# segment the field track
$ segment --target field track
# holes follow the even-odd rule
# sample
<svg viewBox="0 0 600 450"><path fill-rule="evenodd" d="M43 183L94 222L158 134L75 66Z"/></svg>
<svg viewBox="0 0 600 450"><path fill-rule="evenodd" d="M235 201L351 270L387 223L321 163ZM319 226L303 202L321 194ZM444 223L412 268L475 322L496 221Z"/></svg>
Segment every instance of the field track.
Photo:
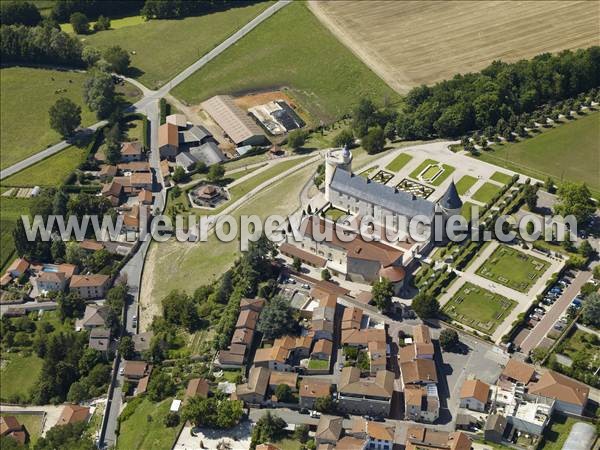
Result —
<svg viewBox="0 0 600 450"><path fill-rule="evenodd" d="M352 0L320 1L309 1L311 11L349 48L397 92L404 93L414 86L433 83L451 77L456 74L480 70L494 60L512 61L532 57L540 53L587 47L600 44L599 26L600 2L592 1L411 1L356 1Z"/></svg>

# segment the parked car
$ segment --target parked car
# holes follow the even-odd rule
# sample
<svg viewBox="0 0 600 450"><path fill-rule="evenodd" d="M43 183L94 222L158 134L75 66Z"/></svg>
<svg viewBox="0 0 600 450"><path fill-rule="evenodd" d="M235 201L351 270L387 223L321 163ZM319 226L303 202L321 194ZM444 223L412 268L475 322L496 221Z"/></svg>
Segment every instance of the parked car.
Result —
<svg viewBox="0 0 600 450"><path fill-rule="evenodd" d="M303 285L302 283L302 288L306 289L310 289L310 285L306 284L305 282Z"/></svg>
<svg viewBox="0 0 600 450"><path fill-rule="evenodd" d="M310 413L310 417L313 418L319 418L321 415L321 413L317 411L313 410Z"/></svg>

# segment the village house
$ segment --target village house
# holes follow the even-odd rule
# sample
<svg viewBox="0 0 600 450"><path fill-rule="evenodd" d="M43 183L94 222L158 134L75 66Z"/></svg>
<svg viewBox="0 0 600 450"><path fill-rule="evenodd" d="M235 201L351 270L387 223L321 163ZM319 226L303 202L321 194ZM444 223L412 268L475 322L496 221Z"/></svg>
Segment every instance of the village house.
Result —
<svg viewBox="0 0 600 450"><path fill-rule="evenodd" d="M395 427L387 424L372 421L368 421L361 417L353 418L352 427L349 434L357 438L366 440L366 445L364 448L376 450L392 450L394 443Z"/></svg>
<svg viewBox="0 0 600 450"><path fill-rule="evenodd" d="M490 387L488 384L476 379L471 380L465 380L461 388L460 395L460 407L476 411L483 412L485 411L488 401L490 393Z"/></svg>
<svg viewBox="0 0 600 450"><path fill-rule="evenodd" d="M299 393L300 401L299 403L301 408L314 409L314 403L317 398L326 397L331 397L332 384L326 380L310 377L306 377L300 380L300 384Z"/></svg>
<svg viewBox="0 0 600 450"><path fill-rule="evenodd" d="M88 345L89 347L102 353L105 357L108 355L110 344L110 337L111 333L110 329L102 327L96 327L91 330L89 336Z"/></svg>
<svg viewBox="0 0 600 450"><path fill-rule="evenodd" d="M90 415L90 409L91 408L72 404L65 405L56 425L59 426L78 423L81 422L85 422L89 419Z"/></svg>
<svg viewBox="0 0 600 450"><path fill-rule="evenodd" d="M85 309L83 318L76 320L75 327L77 331L84 330L91 330L95 328L102 328L106 327L106 320L109 314L110 308L104 305L88 304Z"/></svg>
<svg viewBox="0 0 600 450"><path fill-rule="evenodd" d="M471 441L465 433L459 431L451 432L440 431L429 428L425 428L420 426L413 426L408 429L405 445L406 450L471 450Z"/></svg>
<svg viewBox="0 0 600 450"><path fill-rule="evenodd" d="M273 371L270 374L269 385L269 389L274 392L278 385L283 384L289 386L293 393L298 390L297 386L298 378L298 373L285 372Z"/></svg>
<svg viewBox="0 0 600 450"><path fill-rule="evenodd" d="M352 414L369 415L385 417L389 416L391 401L394 390L394 374L386 370L382 370L376 373L375 377L367 378L360 378L361 373L359 368L353 367L343 367L337 387L338 395L338 408L340 411Z"/></svg>
<svg viewBox="0 0 600 450"><path fill-rule="evenodd" d="M105 295L110 283L110 279L109 275L95 274L89 275L72 275L69 287L71 292L75 292L81 299L90 299L103 298Z"/></svg>
<svg viewBox="0 0 600 450"><path fill-rule="evenodd" d="M158 142L160 158L163 159L174 160L178 152L179 146L178 128L175 124L167 122L159 126Z"/></svg>
<svg viewBox="0 0 600 450"><path fill-rule="evenodd" d="M132 142L126 142L122 143L121 148L121 161L124 162L141 161L143 158L143 152L142 143L139 141L134 141Z"/></svg>
<svg viewBox="0 0 600 450"><path fill-rule="evenodd" d="M236 398L243 401L246 405L261 405L264 401L269 383L270 371L267 367L259 367L253 366L249 372L247 382L236 386Z"/></svg>
<svg viewBox="0 0 600 450"><path fill-rule="evenodd" d="M311 355L311 359L317 359L327 361L329 361L332 355L333 347L333 342L327 339L319 339L315 344L312 351Z"/></svg>
<svg viewBox="0 0 600 450"><path fill-rule="evenodd" d="M554 371L549 370L540 376L538 382L533 382L528 385L528 394L546 399L555 400L554 407L558 412L571 414L582 415L588 401L590 389L587 385Z"/></svg>
<svg viewBox="0 0 600 450"><path fill-rule="evenodd" d="M405 413L405 418L408 420L431 423L435 422L439 417L440 405L438 392L436 384L429 384L425 386L407 385L404 389Z"/></svg>
<svg viewBox="0 0 600 450"><path fill-rule="evenodd" d="M30 265L26 259L22 258L16 258L7 269L6 273L10 274L13 278L17 278L24 274L29 269Z"/></svg>
<svg viewBox="0 0 600 450"><path fill-rule="evenodd" d="M79 248L89 253L93 253L104 249L105 247L103 243L93 240L89 239L85 239L79 242L78 241Z"/></svg>
<svg viewBox="0 0 600 450"><path fill-rule="evenodd" d="M502 381L512 383L520 383L525 385L534 379L535 373L534 367L511 357L508 361L500 376L499 381Z"/></svg>
<svg viewBox="0 0 600 450"><path fill-rule="evenodd" d="M38 266L31 266L35 275L31 279L32 284L40 295L50 292L60 292L64 291L69 281L78 270L76 265L63 263L58 265L50 264L46 264Z"/></svg>
<svg viewBox="0 0 600 450"><path fill-rule="evenodd" d="M198 396L202 398L207 398L209 393L209 384L205 379L201 378L194 378L189 380L187 386L185 394L185 398L187 399Z"/></svg>
<svg viewBox="0 0 600 450"><path fill-rule="evenodd" d="M308 357L310 348L311 338L307 336L299 336L295 337L290 335L276 339L271 347L261 348L256 350L254 360L254 365L262 367L267 367L272 370L277 371L292 371L298 366L301 359Z"/></svg>
<svg viewBox="0 0 600 450"><path fill-rule="evenodd" d="M335 445L339 440L343 430L343 418L338 416L322 415L319 420L315 434L315 442L318 446L324 444L328 444Z"/></svg>
<svg viewBox="0 0 600 450"><path fill-rule="evenodd" d="M152 370L152 365L147 363L146 361L142 361L124 360L124 364L122 370L122 374L128 381L137 382L143 378L149 376Z"/></svg>
<svg viewBox="0 0 600 450"><path fill-rule="evenodd" d="M16 441L19 445L24 446L28 442L29 438L29 433L25 426L20 423L15 416L5 415L7 416L0 416L0 437L9 437Z"/></svg>

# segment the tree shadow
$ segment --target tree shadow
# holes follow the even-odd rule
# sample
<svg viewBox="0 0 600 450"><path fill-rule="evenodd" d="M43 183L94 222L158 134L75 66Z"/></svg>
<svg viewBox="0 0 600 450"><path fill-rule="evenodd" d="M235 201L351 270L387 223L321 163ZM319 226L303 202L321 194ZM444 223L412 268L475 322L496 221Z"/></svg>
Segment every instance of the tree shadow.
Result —
<svg viewBox="0 0 600 450"><path fill-rule="evenodd" d="M126 75L130 78L136 79L140 77L145 74L145 72L137 67L133 66L130 66L127 71Z"/></svg>

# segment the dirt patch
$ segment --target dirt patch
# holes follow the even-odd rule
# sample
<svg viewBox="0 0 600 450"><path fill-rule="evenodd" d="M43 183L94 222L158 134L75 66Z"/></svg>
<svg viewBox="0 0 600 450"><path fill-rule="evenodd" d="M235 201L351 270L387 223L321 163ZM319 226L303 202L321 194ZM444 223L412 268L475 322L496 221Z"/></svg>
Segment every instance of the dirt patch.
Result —
<svg viewBox="0 0 600 450"><path fill-rule="evenodd" d="M283 100L287 102L292 108L296 109L298 107L294 99L281 90L276 90L274 91L270 91L250 93L235 98L234 101L240 108L247 110L252 107L270 102L270 101Z"/></svg>

